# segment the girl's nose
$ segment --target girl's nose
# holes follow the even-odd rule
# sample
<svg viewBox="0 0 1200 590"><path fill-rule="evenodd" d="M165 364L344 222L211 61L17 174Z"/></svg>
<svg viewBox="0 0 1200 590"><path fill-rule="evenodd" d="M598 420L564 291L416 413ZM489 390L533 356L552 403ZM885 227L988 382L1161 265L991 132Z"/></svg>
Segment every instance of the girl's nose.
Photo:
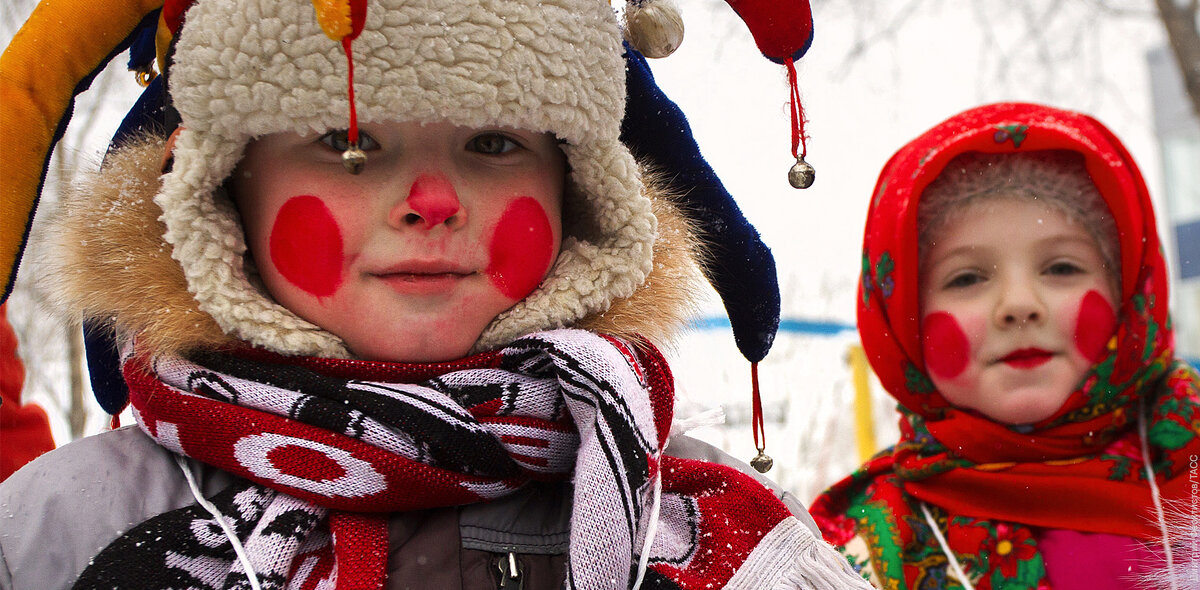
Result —
<svg viewBox="0 0 1200 590"><path fill-rule="evenodd" d="M1045 319L1047 311L1035 287L1026 281L1020 280L1010 280L1004 286L1000 301L996 310L996 322L1004 326L1021 326L1038 323Z"/></svg>
<svg viewBox="0 0 1200 590"><path fill-rule="evenodd" d="M453 184L443 176L432 174L422 174L416 178L410 189L407 198L395 206L391 212L389 221L396 227L415 227L423 229L431 229L443 224L455 230L465 224L466 212L462 207Z"/></svg>

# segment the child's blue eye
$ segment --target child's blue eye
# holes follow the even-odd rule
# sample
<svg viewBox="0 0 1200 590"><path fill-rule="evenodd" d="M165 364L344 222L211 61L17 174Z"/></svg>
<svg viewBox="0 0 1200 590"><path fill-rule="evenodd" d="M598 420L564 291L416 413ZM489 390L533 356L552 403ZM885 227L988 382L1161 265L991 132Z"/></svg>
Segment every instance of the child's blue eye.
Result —
<svg viewBox="0 0 1200 590"><path fill-rule="evenodd" d="M467 147L469 151L485 154L496 155L507 153L519 147L518 143L506 135L499 133L484 133L473 137L469 141Z"/></svg>
<svg viewBox="0 0 1200 590"><path fill-rule="evenodd" d="M330 131L326 133L319 138L320 142L339 152L343 152L349 148L348 130L343 129ZM379 149L380 145L372 136L360 130L359 135L359 147L364 151L370 151Z"/></svg>

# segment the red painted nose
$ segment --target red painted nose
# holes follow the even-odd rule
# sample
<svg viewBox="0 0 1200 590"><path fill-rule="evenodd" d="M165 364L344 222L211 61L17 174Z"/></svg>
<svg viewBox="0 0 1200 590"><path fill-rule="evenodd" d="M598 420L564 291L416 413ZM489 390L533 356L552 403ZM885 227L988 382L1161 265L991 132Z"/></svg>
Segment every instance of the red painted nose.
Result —
<svg viewBox="0 0 1200 590"><path fill-rule="evenodd" d="M421 226L430 229L455 218L460 212L462 208L453 185L445 177L423 173L414 182L405 203L410 212L404 216L404 224Z"/></svg>

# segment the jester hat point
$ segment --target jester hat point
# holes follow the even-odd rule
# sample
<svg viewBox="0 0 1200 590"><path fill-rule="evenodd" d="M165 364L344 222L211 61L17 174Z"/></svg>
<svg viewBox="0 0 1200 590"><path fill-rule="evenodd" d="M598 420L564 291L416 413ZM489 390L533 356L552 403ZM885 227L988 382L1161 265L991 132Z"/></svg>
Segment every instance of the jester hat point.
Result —
<svg viewBox="0 0 1200 590"><path fill-rule="evenodd" d="M779 298L771 255L699 153L683 114L657 89L645 60L625 43L614 9L600 0L433 0L305 1L297 0L128 0L100 5L79 0L43 0L2 57L0 125L27 142L4 147L4 213L0 247L8 297L52 150L67 124L74 99L114 55L131 47L130 65L144 82L152 78L153 61L168 74L152 82L137 107L157 120L157 129L131 115L113 145L137 128L166 133L179 123L172 164L154 201L163 211L165 236L199 306L231 336L283 354L350 355L341 340L278 305L257 286L247 262L239 217L222 187L251 139L274 132L319 132L381 120L446 121L465 126L499 125L551 132L562 141L585 227L565 235L563 251L541 288L494 320L475 347L483 350L547 325L567 325L636 290L651 268L656 225L634 154L667 171L671 190L684 195L683 211L697 221L703 241L713 245L713 264L706 271L727 305L740 350L754 362L766 355L778 324ZM748 25L766 56L790 67L807 50L813 35L808 1L771 2L742 0L729 2ZM64 66L47 67L47 47L54 47ZM648 1L632 3L629 15L647 7Z"/></svg>

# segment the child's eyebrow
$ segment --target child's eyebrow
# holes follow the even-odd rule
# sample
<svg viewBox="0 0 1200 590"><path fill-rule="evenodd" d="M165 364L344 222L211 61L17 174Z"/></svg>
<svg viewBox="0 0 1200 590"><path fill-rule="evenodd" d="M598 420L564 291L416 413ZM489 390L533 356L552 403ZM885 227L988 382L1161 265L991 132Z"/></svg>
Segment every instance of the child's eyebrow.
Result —
<svg viewBox="0 0 1200 590"><path fill-rule="evenodd" d="M992 249L987 245L972 243L968 243L953 248L945 252L940 253L936 258L930 257L931 266L935 266L940 262L957 257L975 253L981 250L986 251Z"/></svg>
<svg viewBox="0 0 1200 590"><path fill-rule="evenodd" d="M921 276L932 277L942 266L955 263L957 259L981 254L990 255L996 250L993 246L973 243L967 243L938 254L936 258L932 256L919 267L918 272ZM1062 245L1068 245L1074 248L1082 247L1099 253L1100 247L1090 235L1071 232L1060 232L1037 239L1033 244L1033 248L1042 250Z"/></svg>
<svg viewBox="0 0 1200 590"><path fill-rule="evenodd" d="M1072 232L1061 232L1039 239L1034 245L1038 247L1050 246L1062 244L1071 244L1085 246L1099 251L1100 246L1093 237L1085 233L1081 234Z"/></svg>

